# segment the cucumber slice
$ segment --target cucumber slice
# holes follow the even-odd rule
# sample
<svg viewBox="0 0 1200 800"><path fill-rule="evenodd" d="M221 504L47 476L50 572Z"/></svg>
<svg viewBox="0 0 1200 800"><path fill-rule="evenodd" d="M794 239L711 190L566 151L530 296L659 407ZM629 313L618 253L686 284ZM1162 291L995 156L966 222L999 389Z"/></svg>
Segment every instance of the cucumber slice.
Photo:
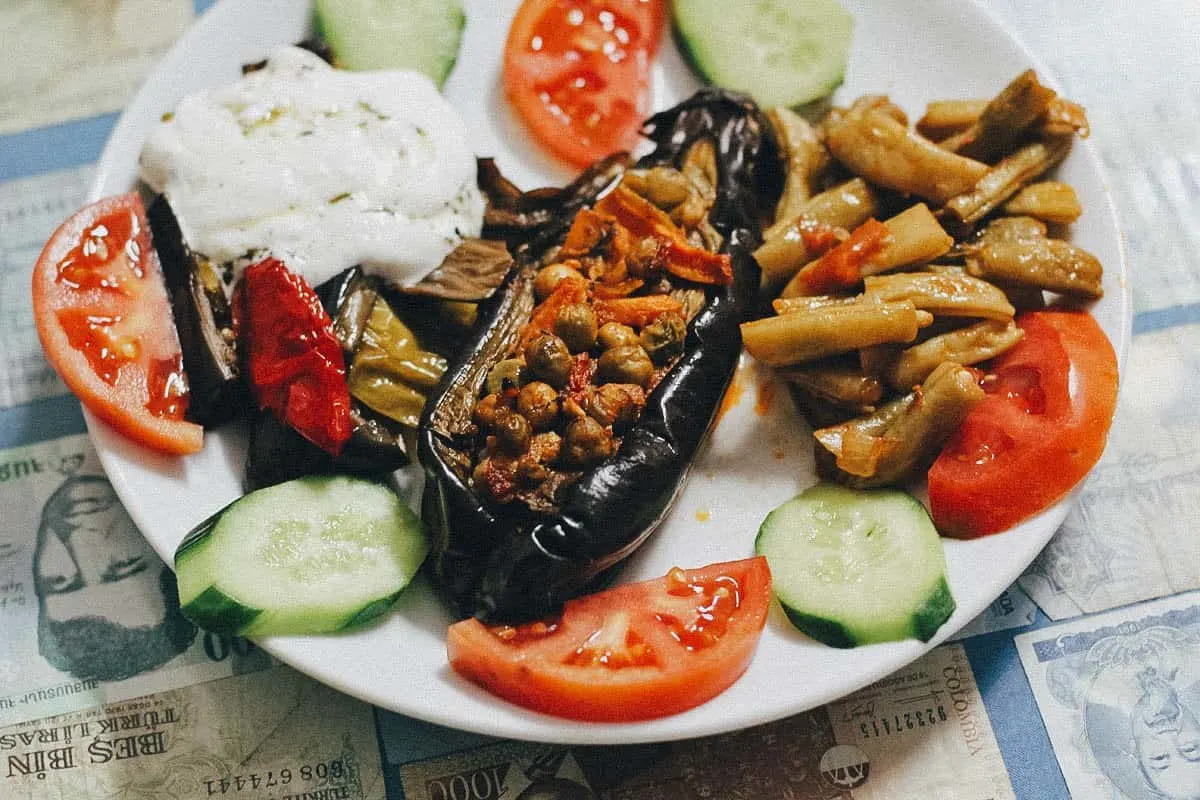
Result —
<svg viewBox="0 0 1200 800"><path fill-rule="evenodd" d="M456 61L466 17L461 0L315 0L315 27L332 48L337 66L353 70L412 69L428 75L441 87Z"/></svg>
<svg viewBox="0 0 1200 800"><path fill-rule="evenodd" d="M834 0L762 0L752 3L731 3L726 0L672 0L676 37L684 53L704 79L719 86L749 93L763 106L797 106L830 94L843 80L853 29L853 18Z"/></svg>
<svg viewBox="0 0 1200 800"><path fill-rule="evenodd" d="M309 476L255 491L230 504L191 531L176 551L176 571L182 612L198 626L213 632L256 636L329 632L358 625L386 612L418 571L430 548L421 521L388 487L374 481L343 476Z"/></svg>
<svg viewBox="0 0 1200 800"><path fill-rule="evenodd" d="M789 619L802 632L828 645L846 648L863 644L914 638L928 642L956 608L946 577L946 565L942 542L924 506L912 496L899 490L854 490L830 484L817 484L769 513L756 538L756 551L767 558L773 577L773 588Z"/></svg>

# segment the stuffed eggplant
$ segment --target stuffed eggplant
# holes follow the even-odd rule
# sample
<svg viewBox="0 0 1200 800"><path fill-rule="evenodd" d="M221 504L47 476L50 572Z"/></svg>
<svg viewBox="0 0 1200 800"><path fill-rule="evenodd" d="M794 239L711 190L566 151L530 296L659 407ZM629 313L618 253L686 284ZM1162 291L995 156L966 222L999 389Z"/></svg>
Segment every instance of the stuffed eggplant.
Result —
<svg viewBox="0 0 1200 800"><path fill-rule="evenodd" d="M751 253L761 241L761 208L772 208L780 183L777 149L765 117L747 97L711 88L648 120L643 131L656 147L631 170L610 158L556 198L543 192L530 200L488 192L506 222L530 210L514 244L518 265L500 292L480 309L480 324L427 403L418 434L419 458L427 474L422 512L434 538L431 569L434 580L464 615L501 620L527 619L553 613L565 600L594 586L642 543L666 515L713 420L742 351L738 324L753 310L760 277Z"/></svg>

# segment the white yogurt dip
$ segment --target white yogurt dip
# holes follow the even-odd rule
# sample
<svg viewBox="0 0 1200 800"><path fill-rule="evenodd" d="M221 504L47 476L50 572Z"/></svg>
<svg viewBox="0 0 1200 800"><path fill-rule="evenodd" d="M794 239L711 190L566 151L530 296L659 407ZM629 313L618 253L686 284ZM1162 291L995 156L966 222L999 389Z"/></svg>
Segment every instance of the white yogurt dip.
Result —
<svg viewBox="0 0 1200 800"><path fill-rule="evenodd" d="M479 235L485 203L476 184L476 163L461 119L424 75L407 71L355 72L335 70L311 52L284 46L272 52L267 66L228 86L186 97L155 131L142 150L139 161L142 180L169 199L189 247L220 264L269 253L281 259L314 286L355 264L399 284L412 284L437 267L463 237Z"/></svg>

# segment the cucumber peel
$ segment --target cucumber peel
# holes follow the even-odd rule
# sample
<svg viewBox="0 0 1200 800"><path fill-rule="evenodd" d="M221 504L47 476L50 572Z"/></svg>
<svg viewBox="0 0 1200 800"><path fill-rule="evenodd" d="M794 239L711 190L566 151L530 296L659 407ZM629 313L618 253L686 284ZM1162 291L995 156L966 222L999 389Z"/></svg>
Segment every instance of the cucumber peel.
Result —
<svg viewBox="0 0 1200 800"><path fill-rule="evenodd" d="M925 508L912 496L899 490L855 490L821 482L771 512L763 522L756 540L756 551L767 558L773 577L773 588L789 620L798 630L828 645L841 648L912 638L929 642L956 607L946 576L946 564L941 540Z"/></svg>
<svg viewBox="0 0 1200 800"><path fill-rule="evenodd" d="M175 558L181 609L197 626L213 632L253 636L323 633L359 626L387 612L420 568L430 548L420 519L386 485L366 479L343 476L309 476L255 491L240 498L197 526L181 543Z"/></svg>

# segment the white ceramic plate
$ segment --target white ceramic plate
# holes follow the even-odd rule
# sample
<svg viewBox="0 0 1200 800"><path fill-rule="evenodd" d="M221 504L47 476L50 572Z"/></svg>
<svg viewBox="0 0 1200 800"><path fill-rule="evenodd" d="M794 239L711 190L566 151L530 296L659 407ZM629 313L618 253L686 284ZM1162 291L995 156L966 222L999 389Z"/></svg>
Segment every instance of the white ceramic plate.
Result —
<svg viewBox="0 0 1200 800"><path fill-rule="evenodd" d="M498 700L453 674L445 662L444 631L452 620L424 582L412 586L383 624L343 636L269 638L260 643L273 655L321 681L377 705L432 722L498 736L569 743L633 743L707 735L779 719L836 699L905 665L970 621L1021 574L1067 514L1069 499L1008 533L970 542L946 541L950 582L959 608L929 646L912 641L842 651L821 646L794 632L776 607L749 671L728 691L698 709L660 720L630 724L582 724L528 712ZM693 566L751 556L756 529L767 512L813 481L810 439L782 390L764 412L760 384L768 378L746 362L738 377L742 398L722 419L669 520L626 566L621 578L628 581L658 576L674 565ZM850 65L838 98L883 92L917 116L929 99L989 97L1020 71L1034 64L1034 58L976 4L957 0L913 0L891 3L844 0L857 22ZM240 64L263 59L272 45L300 40L309 28L308 0L225 0L203 17L165 58L119 121L100 162L93 197L125 192L136 185L138 152L149 130L184 94L237 79ZM144 534L167 563L188 529L239 495L244 444L237 429L209 434L204 451L188 458L165 458L138 448L89 416L91 436L114 486ZM457 66L444 93L466 119L475 152L496 157L501 168L524 188L563 182L570 174L533 148L503 101L498 78L504 34L517 2L468 2L468 23ZM1086 210L1071 235L1106 264L1106 296L1093 310L1123 359L1129 335L1130 305L1119 234L1096 152L1084 141L1058 172L1077 189ZM654 72L655 108L671 106L698 86L667 37Z"/></svg>

